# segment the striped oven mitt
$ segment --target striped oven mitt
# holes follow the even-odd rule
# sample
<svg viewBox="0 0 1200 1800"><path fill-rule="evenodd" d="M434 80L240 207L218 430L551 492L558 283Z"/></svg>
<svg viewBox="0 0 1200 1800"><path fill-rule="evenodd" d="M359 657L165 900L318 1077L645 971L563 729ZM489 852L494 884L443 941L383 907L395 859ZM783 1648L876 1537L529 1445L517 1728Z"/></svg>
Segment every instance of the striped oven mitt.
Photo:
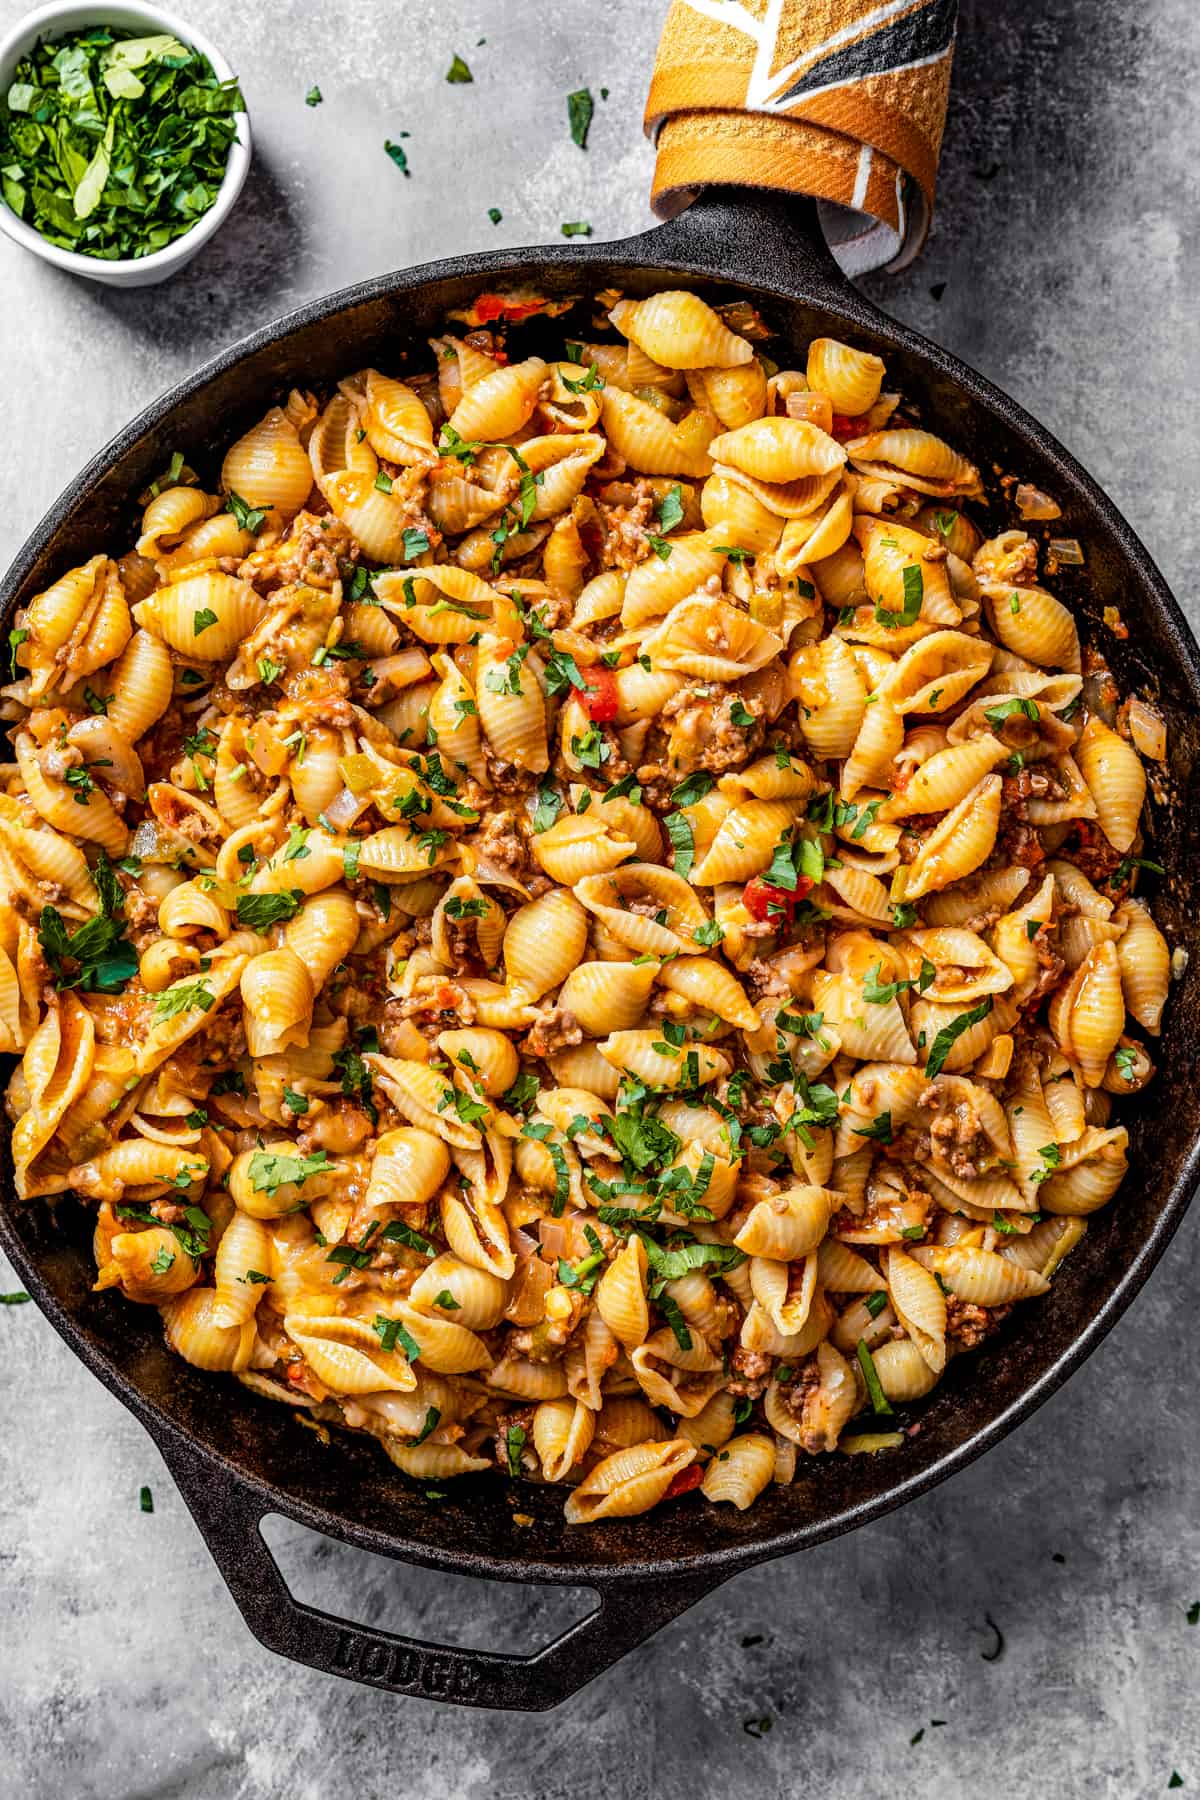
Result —
<svg viewBox="0 0 1200 1800"><path fill-rule="evenodd" d="M662 217L688 204L701 187L719 182L817 196L827 237L842 267L852 276L882 266L901 269L919 252L929 228L950 78L958 0L672 0L647 103L646 128L658 147L652 203Z"/></svg>

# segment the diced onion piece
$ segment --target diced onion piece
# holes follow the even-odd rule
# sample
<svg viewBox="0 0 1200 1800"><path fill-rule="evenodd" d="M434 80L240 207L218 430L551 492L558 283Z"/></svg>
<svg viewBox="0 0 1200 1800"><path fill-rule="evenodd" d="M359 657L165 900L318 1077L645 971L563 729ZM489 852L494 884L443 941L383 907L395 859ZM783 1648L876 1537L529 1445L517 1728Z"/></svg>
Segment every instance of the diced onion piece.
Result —
<svg viewBox="0 0 1200 1800"><path fill-rule="evenodd" d="M345 786L324 810L326 818L339 829L350 826L366 811L370 803L366 798L359 798L349 788Z"/></svg>
<svg viewBox="0 0 1200 1800"><path fill-rule="evenodd" d="M1022 518L1028 520L1047 520L1061 517L1061 509L1056 502L1043 492L1029 484L1022 483L1017 487L1015 499L1017 507Z"/></svg>
<svg viewBox="0 0 1200 1800"><path fill-rule="evenodd" d="M1130 703L1127 715L1130 738L1140 755L1156 761L1166 761L1167 735L1165 721L1141 699L1135 698Z"/></svg>
<svg viewBox="0 0 1200 1800"><path fill-rule="evenodd" d="M1062 566L1082 566L1085 561L1084 552L1078 540L1074 538L1049 539L1048 550L1051 556Z"/></svg>

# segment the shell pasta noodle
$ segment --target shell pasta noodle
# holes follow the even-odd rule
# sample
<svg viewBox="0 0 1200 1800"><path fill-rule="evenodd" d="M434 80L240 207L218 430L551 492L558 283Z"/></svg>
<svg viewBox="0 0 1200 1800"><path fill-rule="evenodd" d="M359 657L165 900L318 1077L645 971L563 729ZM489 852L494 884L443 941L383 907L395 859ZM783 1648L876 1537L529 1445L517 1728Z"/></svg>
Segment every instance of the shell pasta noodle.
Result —
<svg viewBox="0 0 1200 1800"><path fill-rule="evenodd" d="M767 1486L820 1477L820 1456L890 1450L953 1359L991 1338L1019 1302L1050 1306L1061 1265L1120 1186L1129 1155L1122 1105L1150 1080L1173 959L1144 894L1147 752L1166 748L1150 699L1123 700L1035 537L1008 522L964 445L945 443L867 348L826 338L785 346L749 306L671 293L599 296L581 340L449 322L423 359L347 373L333 390L284 392L210 467L192 469L185 444L130 509L127 533L28 601L12 622L0 828L0 1047L16 1062L7 1091L18 1202L86 1208L104 1306L156 1307L177 1356L325 1423L376 1436L400 1482L485 1472L560 1485L572 1527L674 1503L748 1508Z"/></svg>

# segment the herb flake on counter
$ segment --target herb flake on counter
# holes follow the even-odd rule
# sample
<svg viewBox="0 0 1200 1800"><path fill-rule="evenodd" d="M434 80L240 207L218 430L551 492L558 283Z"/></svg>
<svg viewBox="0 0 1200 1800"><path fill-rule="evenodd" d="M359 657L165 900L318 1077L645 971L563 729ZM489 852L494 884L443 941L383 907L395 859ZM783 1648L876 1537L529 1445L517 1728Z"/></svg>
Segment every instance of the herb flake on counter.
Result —
<svg viewBox="0 0 1200 1800"><path fill-rule="evenodd" d="M474 79L473 75L466 61L460 55L455 54L445 77L446 82L450 84L472 84Z"/></svg>
<svg viewBox="0 0 1200 1800"><path fill-rule="evenodd" d="M563 222L560 227L561 233L564 237L570 238L579 236L590 237L593 229L590 223L586 221L576 221L574 222Z"/></svg>
<svg viewBox="0 0 1200 1800"><path fill-rule="evenodd" d="M984 1616L986 1624L995 1637L994 1647L980 1653L982 1660L991 1663L998 1661L1004 1653L1005 1645L1004 1636L988 1612Z"/></svg>
<svg viewBox="0 0 1200 1800"><path fill-rule="evenodd" d="M567 101L570 132L573 141L580 149L586 149L588 135L594 112L594 98L587 87L568 94Z"/></svg>
<svg viewBox="0 0 1200 1800"><path fill-rule="evenodd" d="M31 1302L31 1296L22 1290L5 1293L0 1293L0 1305L9 1306L18 1306Z"/></svg>
<svg viewBox="0 0 1200 1800"><path fill-rule="evenodd" d="M236 79L220 82L203 54L167 32L138 36L96 27L41 42L18 62L0 114L0 182L7 207L48 241L68 251L110 261L137 259L154 253L188 232L216 201L238 131L234 115L245 107Z"/></svg>
<svg viewBox="0 0 1200 1800"><path fill-rule="evenodd" d="M497 225L502 222L503 215L501 211L498 207L493 206L488 209L488 216L493 225Z"/></svg>
<svg viewBox="0 0 1200 1800"><path fill-rule="evenodd" d="M314 84L308 91L305 96L305 104L310 107L315 107L323 103L323 95L319 87Z"/></svg>
<svg viewBox="0 0 1200 1800"><path fill-rule="evenodd" d="M387 155L406 178L411 178L411 171L406 153L401 145L389 139L385 139L384 148ZM401 136L408 136L406 132Z"/></svg>
<svg viewBox="0 0 1200 1800"><path fill-rule="evenodd" d="M141 1512L147 1514L154 1514L154 1505L152 1491L148 1485L143 1485L139 1492L139 1504Z"/></svg>

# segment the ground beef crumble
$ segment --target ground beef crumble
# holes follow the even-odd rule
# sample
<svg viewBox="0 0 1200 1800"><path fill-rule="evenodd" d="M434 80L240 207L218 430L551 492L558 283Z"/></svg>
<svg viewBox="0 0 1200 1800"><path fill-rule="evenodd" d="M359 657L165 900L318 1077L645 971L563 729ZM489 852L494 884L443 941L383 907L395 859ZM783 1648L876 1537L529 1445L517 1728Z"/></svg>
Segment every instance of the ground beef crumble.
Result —
<svg viewBox="0 0 1200 1800"><path fill-rule="evenodd" d="M947 1339L959 1349L970 1350L978 1348L999 1326L1012 1310L1011 1306L988 1308L964 1301L952 1294L947 1299Z"/></svg>

